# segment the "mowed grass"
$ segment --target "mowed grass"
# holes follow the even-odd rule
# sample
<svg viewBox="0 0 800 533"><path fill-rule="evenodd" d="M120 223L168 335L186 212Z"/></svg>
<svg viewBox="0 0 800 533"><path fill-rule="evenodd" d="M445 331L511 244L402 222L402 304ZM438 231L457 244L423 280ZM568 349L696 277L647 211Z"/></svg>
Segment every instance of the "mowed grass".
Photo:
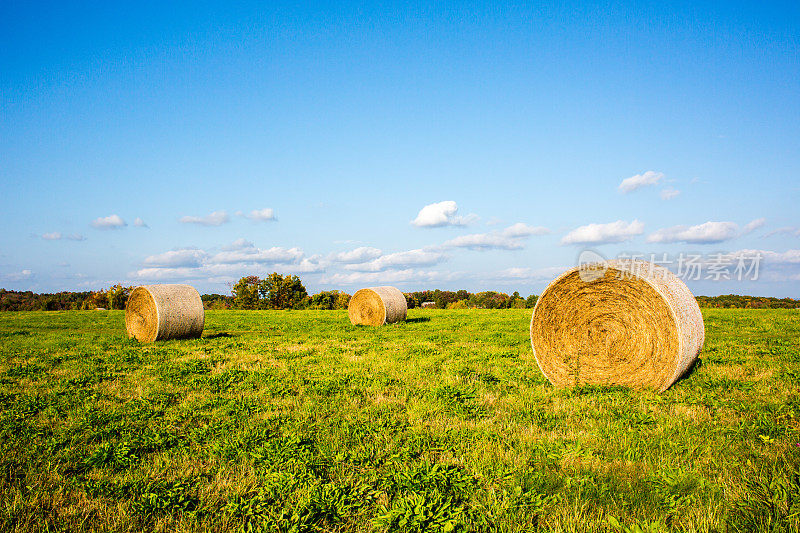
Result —
<svg viewBox="0 0 800 533"><path fill-rule="evenodd" d="M527 338L530 310L412 310L406 323L378 328L351 327L344 311L208 311L204 338L142 345L126 338L121 311L1 313L0 327L0 528L9 531L532 531L797 531L800 511L800 346L800 311L785 310L704 310L707 337L701 360L690 375L662 394L602 386L557 391L542 377Z"/></svg>

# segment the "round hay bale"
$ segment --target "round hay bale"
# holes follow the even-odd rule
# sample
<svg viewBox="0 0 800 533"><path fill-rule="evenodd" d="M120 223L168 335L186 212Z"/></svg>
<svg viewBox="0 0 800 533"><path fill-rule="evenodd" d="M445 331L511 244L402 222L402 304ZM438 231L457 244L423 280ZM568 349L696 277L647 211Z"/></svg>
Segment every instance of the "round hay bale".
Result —
<svg viewBox="0 0 800 533"><path fill-rule="evenodd" d="M348 315L352 325L365 325L378 326L405 320L407 312L407 303L404 294L395 287L387 286L360 289L351 297L348 308Z"/></svg>
<svg viewBox="0 0 800 533"><path fill-rule="evenodd" d="M645 261L614 260L570 269L552 281L540 296L533 311L530 327L531 344L539 367L547 379L558 388L584 384L619 385L635 388L648 388L664 391L679 379L694 363L704 342L704 328L703 319L695 298L684 283L667 269Z"/></svg>
<svg viewBox="0 0 800 533"><path fill-rule="evenodd" d="M139 286L132 291L126 303L125 316L126 327L129 337L133 337L142 342L152 342L158 340L196 338L201 336L204 326L204 310L201 298L197 290L193 286L178 284L165 284Z"/></svg>

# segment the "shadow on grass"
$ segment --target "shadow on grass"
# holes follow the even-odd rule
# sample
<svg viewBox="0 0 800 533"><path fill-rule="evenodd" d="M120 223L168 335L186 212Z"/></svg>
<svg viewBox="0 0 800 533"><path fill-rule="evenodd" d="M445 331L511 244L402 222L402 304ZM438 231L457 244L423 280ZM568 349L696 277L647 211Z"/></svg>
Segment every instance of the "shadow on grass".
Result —
<svg viewBox="0 0 800 533"><path fill-rule="evenodd" d="M418 317L414 318L409 318L404 321L407 323L414 323L429 322L431 319L428 317Z"/></svg>
<svg viewBox="0 0 800 533"><path fill-rule="evenodd" d="M230 338L235 336L231 334L226 332L219 332L221 333L216 333L206 336L203 337L203 339Z"/></svg>
<svg viewBox="0 0 800 533"><path fill-rule="evenodd" d="M702 359L698 357L677 381L673 385L673 386L692 377L696 370L697 370L703 367Z"/></svg>

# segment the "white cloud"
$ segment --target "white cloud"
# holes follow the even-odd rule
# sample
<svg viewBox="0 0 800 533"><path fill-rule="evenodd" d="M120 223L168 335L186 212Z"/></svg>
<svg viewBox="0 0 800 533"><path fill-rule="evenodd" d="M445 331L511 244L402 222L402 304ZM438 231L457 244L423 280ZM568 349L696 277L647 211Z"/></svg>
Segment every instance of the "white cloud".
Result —
<svg viewBox="0 0 800 533"><path fill-rule="evenodd" d="M113 214L105 217L100 217L92 221L91 225L98 229L118 229L127 226L127 224L118 214Z"/></svg>
<svg viewBox="0 0 800 533"><path fill-rule="evenodd" d="M477 215L471 214L464 217L457 215L458 207L455 201L444 201L427 205L422 208L415 219L410 223L418 227L438 227L450 225L457 226L462 226L473 222L478 219Z"/></svg>
<svg viewBox="0 0 800 533"><path fill-rule="evenodd" d="M323 259L321 255L314 255L307 258L302 259L297 265L292 267L291 270L298 273L316 273L325 271L328 263Z"/></svg>
<svg viewBox="0 0 800 533"><path fill-rule="evenodd" d="M717 243L734 238L738 233L738 225L732 222L716 222L710 221L699 225L691 226L679 225L661 229L648 236L647 242L662 243L672 243L677 242L706 244L709 243Z"/></svg>
<svg viewBox="0 0 800 533"><path fill-rule="evenodd" d="M800 250L788 250L785 252L777 252L766 250L741 250L734 253L737 254L751 255L758 253L760 253L764 260L771 263L784 264L800 264Z"/></svg>
<svg viewBox="0 0 800 533"><path fill-rule="evenodd" d="M247 247L234 250L220 252L216 254L209 259L209 263L216 264L224 264L247 263L262 264L291 263L299 261L303 258L304 252L299 248L295 247L288 249L280 247L274 247L267 249L262 249L254 247Z"/></svg>
<svg viewBox="0 0 800 533"><path fill-rule="evenodd" d="M523 223L517 223L508 227L501 231L494 231L487 233L472 234L460 236L445 242L443 246L448 247L452 247L467 248L475 250L504 249L509 250L522 248L523 244L522 240L527 237L534 235L543 235L551 232L547 228L530 226Z"/></svg>
<svg viewBox="0 0 800 533"><path fill-rule="evenodd" d="M135 225L134 226L138 227L149 228L148 224L145 223L142 218L138 217L137 216L133 223Z"/></svg>
<svg viewBox="0 0 800 533"><path fill-rule="evenodd" d="M642 234L644 229L644 224L636 219L631 222L619 220L615 222L602 224L594 223L578 227L570 232L561 239L561 244L592 244L615 243L623 242L632 239L634 236Z"/></svg>
<svg viewBox="0 0 800 533"><path fill-rule="evenodd" d="M663 200L670 200L676 197L680 194L679 190L668 188L670 189L663 189L660 193L660 198Z"/></svg>
<svg viewBox="0 0 800 533"><path fill-rule="evenodd" d="M225 223L229 222L230 218L225 210L212 212L211 214L202 217L194 216L184 216L179 219L181 223L191 223L206 226L219 226Z"/></svg>
<svg viewBox="0 0 800 533"><path fill-rule="evenodd" d="M742 231L742 235L748 234L764 226L766 222L766 218L758 218L760 219L755 219L747 224Z"/></svg>
<svg viewBox="0 0 800 533"><path fill-rule="evenodd" d="M535 269L527 267L511 267L497 272L491 279L504 280L516 280L528 282L538 282L549 281L568 269L565 267L550 267Z"/></svg>
<svg viewBox="0 0 800 533"><path fill-rule="evenodd" d="M434 249L416 249L407 251L388 254L367 262L355 264L347 264L344 268L348 270L367 272L375 272L385 270L392 268L397 269L414 266L425 266L437 264L446 260L447 256L443 253Z"/></svg>
<svg viewBox="0 0 800 533"><path fill-rule="evenodd" d="M737 223L725 221L709 221L705 223L693 226L680 225L660 229L648 236L647 242L660 243L676 243L674 242L705 244L717 243L732 239L739 236L747 234L764 225L765 219L752 220L740 232Z"/></svg>
<svg viewBox="0 0 800 533"><path fill-rule="evenodd" d="M143 268L131 274L135 278L156 280L169 279L203 279L207 281L213 279L233 279L268 268L277 268L288 272L305 273L320 272L325 270L327 263L320 255L306 257L303 251L296 247L291 248L275 247L261 250L245 239L239 239L227 246L222 247L222 251L213 254L201 249L191 248L170 251L147 257L143 262Z"/></svg>
<svg viewBox="0 0 800 533"><path fill-rule="evenodd" d="M523 223L516 223L503 230L503 234L510 237L525 237L535 235L542 235L549 234L550 230L541 226L530 226Z"/></svg>
<svg viewBox="0 0 800 533"><path fill-rule="evenodd" d="M149 256L144 259L143 264L148 267L159 267L163 268L170 267L198 267L202 265L209 255L205 251L198 249L182 249Z"/></svg>
<svg viewBox="0 0 800 533"><path fill-rule="evenodd" d="M450 281L459 277L460 273L450 272L427 271L411 269L403 269L378 272L372 272L336 273L322 276L319 282L323 284L344 285L376 284L399 283L408 283L437 282Z"/></svg>
<svg viewBox="0 0 800 533"><path fill-rule="evenodd" d="M774 230L765 234L764 237L769 237L780 234L786 234L796 236L800 236L800 228L792 226L785 226L787 227L782 227Z"/></svg>
<svg viewBox="0 0 800 533"><path fill-rule="evenodd" d="M663 179L664 175L663 173L652 171L648 171L643 174L638 174L623 180L618 187L619 191L623 193L628 193L645 186L654 185L658 183Z"/></svg>
<svg viewBox="0 0 800 533"><path fill-rule="evenodd" d="M202 270L197 268L184 267L170 268L151 267L138 270L133 274L136 278L148 280L154 280L199 279L205 277L206 273Z"/></svg>
<svg viewBox="0 0 800 533"><path fill-rule="evenodd" d="M377 258L382 254L382 250L372 247L359 247L352 250L343 252L335 253L330 256L332 261L340 263L362 263Z"/></svg>
<svg viewBox="0 0 800 533"><path fill-rule="evenodd" d="M255 244L243 238L240 238L232 242L230 245L221 246L221 249L227 251L234 250L238 250L246 248L253 248Z"/></svg>
<svg viewBox="0 0 800 533"><path fill-rule="evenodd" d="M454 247L467 248L475 250L500 249L510 250L515 249L519 249L523 247L521 240L506 236L499 232L493 233L475 234L460 236L445 242L443 246L450 247Z"/></svg>
<svg viewBox="0 0 800 533"><path fill-rule="evenodd" d="M41 234L41 238L45 240L63 240L61 239L76 241L81 241L86 240L85 236L78 234L74 234L64 235L59 232L53 232L49 233Z"/></svg>
<svg viewBox="0 0 800 533"><path fill-rule="evenodd" d="M28 269L24 269L20 271L7 274L4 275L3 278L8 281L22 281L30 279L33 277L33 272Z"/></svg>
<svg viewBox="0 0 800 533"><path fill-rule="evenodd" d="M254 221L276 221L273 208L264 208L262 209L257 209L252 211L247 215L243 215Z"/></svg>

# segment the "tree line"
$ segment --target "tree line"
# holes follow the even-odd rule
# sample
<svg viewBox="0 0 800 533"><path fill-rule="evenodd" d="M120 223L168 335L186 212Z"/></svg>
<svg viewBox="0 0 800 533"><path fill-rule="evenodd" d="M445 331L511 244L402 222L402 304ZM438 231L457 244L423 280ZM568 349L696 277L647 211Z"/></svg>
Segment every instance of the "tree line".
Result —
<svg viewBox="0 0 800 533"><path fill-rule="evenodd" d="M279 274L275 272L263 278L256 276L245 276L232 286L231 294L203 294L201 298L206 309L312 309L335 310L347 309L351 295L338 290L322 291L310 296L298 276ZM31 291L11 291L0 288L0 311L124 309L128 296L134 287L117 284L107 289L96 291L46 293L38 294ZM472 293L466 290L451 291L436 289L404 293L409 308L428 307L440 309L456 309L479 308L485 309L534 308L538 295L532 294L524 298L516 291L510 295L501 292L487 291ZM800 300L788 298L724 295L695 297L700 307L713 308L800 308Z"/></svg>

